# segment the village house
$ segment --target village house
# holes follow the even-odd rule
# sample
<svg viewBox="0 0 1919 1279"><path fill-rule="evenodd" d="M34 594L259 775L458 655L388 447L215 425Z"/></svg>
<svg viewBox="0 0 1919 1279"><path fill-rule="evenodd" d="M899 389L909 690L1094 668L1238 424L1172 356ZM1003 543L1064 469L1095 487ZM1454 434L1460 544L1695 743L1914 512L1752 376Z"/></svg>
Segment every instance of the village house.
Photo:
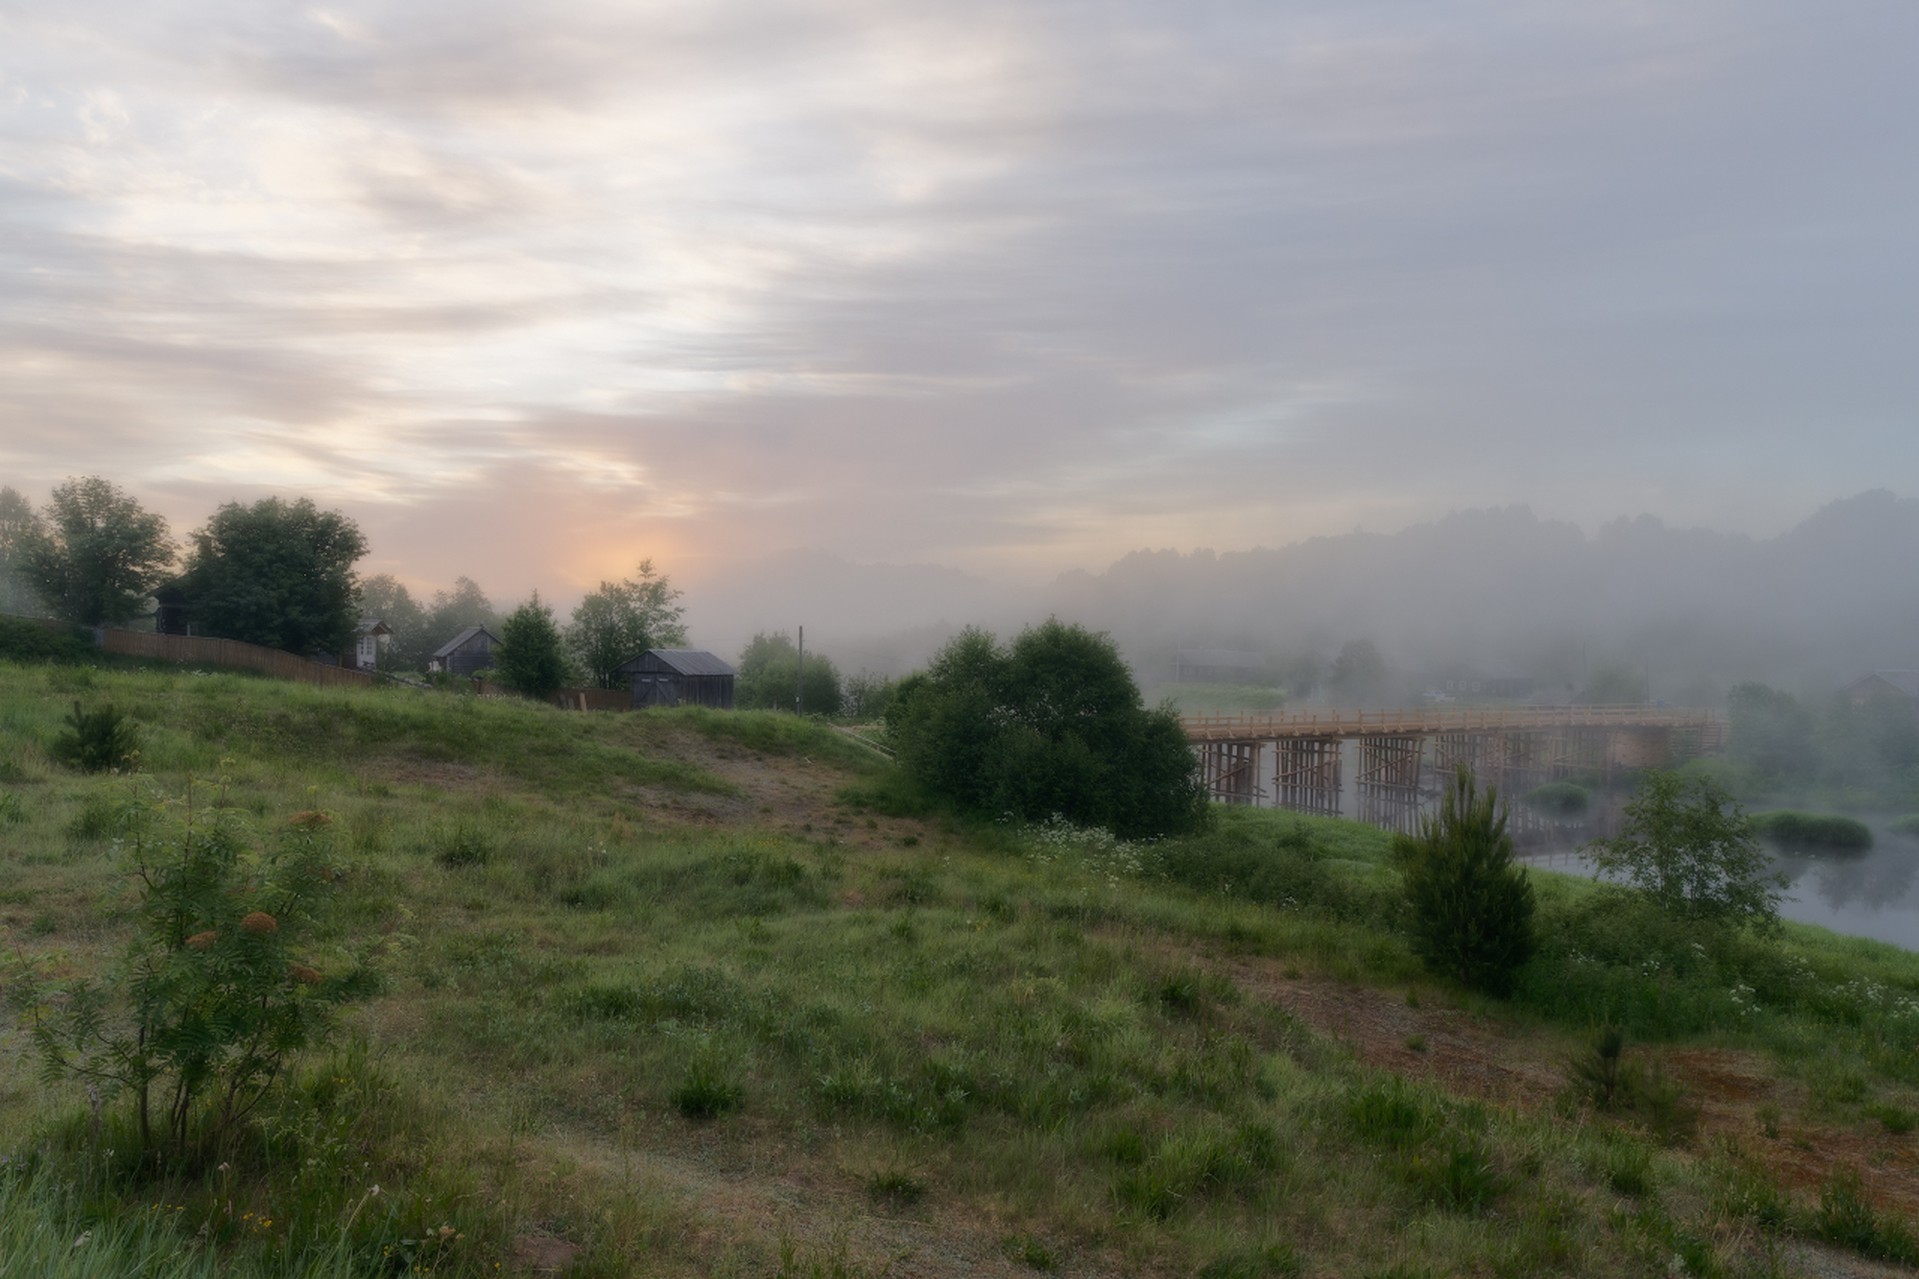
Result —
<svg viewBox="0 0 1919 1279"><path fill-rule="evenodd" d="M1259 684L1267 679L1270 663L1265 653L1215 648L1179 648L1175 654L1173 680L1177 683L1220 683Z"/></svg>
<svg viewBox="0 0 1919 1279"><path fill-rule="evenodd" d="M429 660L427 669L431 673L443 672L458 676L471 676L493 666L493 650L500 641L482 626L472 626L465 629L434 652Z"/></svg>
<svg viewBox="0 0 1919 1279"><path fill-rule="evenodd" d="M734 704L735 669L718 656L703 650L679 649L650 649L616 668L631 679L631 706L635 709L656 706L699 705L719 709L731 709Z"/></svg>
<svg viewBox="0 0 1919 1279"><path fill-rule="evenodd" d="M1848 704L1856 709L1884 701L1901 702L1919 711L1919 670L1882 670L1870 673L1841 690L1841 696Z"/></svg>

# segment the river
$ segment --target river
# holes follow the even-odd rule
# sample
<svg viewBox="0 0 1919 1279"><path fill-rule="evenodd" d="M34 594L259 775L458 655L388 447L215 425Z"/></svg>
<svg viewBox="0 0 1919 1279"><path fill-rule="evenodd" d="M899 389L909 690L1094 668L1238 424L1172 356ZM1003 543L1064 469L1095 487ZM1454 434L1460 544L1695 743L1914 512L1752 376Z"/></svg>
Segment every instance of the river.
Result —
<svg viewBox="0 0 1919 1279"><path fill-rule="evenodd" d="M1919 951L1919 838L1890 830L1886 817L1858 815L1873 832L1873 847L1862 852L1809 856L1768 849L1776 867L1789 881L1780 913L1790 919ZM1575 819L1551 820L1517 806L1511 810L1509 827L1522 862L1563 873L1591 875L1591 866L1579 851L1589 841L1615 834L1630 790L1594 791L1591 810ZM1363 795L1349 782L1340 794L1339 815L1391 828L1409 829L1436 805L1437 788L1427 785L1417 805ZM1344 775L1354 776L1350 758Z"/></svg>

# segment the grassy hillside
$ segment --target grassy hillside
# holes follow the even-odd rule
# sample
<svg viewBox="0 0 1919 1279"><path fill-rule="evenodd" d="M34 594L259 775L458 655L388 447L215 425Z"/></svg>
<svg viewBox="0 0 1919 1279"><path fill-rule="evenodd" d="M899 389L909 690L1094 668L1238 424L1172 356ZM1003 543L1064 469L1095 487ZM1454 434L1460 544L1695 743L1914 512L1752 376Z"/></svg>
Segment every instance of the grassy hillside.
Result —
<svg viewBox="0 0 1919 1279"><path fill-rule="evenodd" d="M1672 928L1582 884L1541 876L1548 940L1511 1003L1496 1006L1424 977L1403 942L1383 835L1351 824L1236 811L1194 839L1135 847L1072 829L977 827L926 814L879 761L827 729L764 714L593 715L405 690L321 691L224 674L0 665L0 942L51 979L109 970L136 921L126 870L129 810L180 821L190 781L198 821L217 811L261 847L297 813L322 810L344 866L337 923L315 946L380 973L380 993L352 1009L338 1047L306 1058L238 1141L154 1168L134 1156L126 1107L41 1078L18 1030L0 1039L0 1274L121 1274L184 1247L165 1275L220 1274L1275 1275L1792 1274L1911 1257L1919 1075L1919 960L1895 949L1795 928L1779 943ZM55 764L47 750L74 701L129 710L145 740L134 777L85 777ZM1602 1020L1624 1025L1627 1078L1604 1113L1573 1080Z"/></svg>

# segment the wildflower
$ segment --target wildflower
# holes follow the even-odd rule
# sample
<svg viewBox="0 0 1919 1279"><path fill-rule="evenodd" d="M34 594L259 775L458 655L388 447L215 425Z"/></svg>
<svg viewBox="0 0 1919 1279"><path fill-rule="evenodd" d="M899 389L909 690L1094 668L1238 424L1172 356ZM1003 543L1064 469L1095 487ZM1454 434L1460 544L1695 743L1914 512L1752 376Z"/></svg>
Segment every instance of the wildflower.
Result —
<svg viewBox="0 0 1919 1279"><path fill-rule="evenodd" d="M321 809L307 809L294 814L289 820L289 824L296 828L315 830L330 824L333 818Z"/></svg>
<svg viewBox="0 0 1919 1279"><path fill-rule="evenodd" d="M241 928L248 933L259 936L272 935L278 931L279 925L274 916L262 911L252 911L241 919Z"/></svg>
<svg viewBox="0 0 1919 1279"><path fill-rule="evenodd" d="M186 947L197 951L204 951L212 947L218 938L218 930L207 930L188 937L185 942Z"/></svg>

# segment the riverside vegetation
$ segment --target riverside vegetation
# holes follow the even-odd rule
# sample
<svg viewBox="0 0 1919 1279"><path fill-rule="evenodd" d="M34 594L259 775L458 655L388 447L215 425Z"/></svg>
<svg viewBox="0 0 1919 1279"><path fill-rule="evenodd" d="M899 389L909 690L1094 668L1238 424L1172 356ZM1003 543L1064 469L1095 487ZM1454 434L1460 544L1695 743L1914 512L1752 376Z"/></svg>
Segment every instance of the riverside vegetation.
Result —
<svg viewBox="0 0 1919 1279"><path fill-rule="evenodd" d="M905 1274L1496 1275L1788 1274L1860 1255L1912 1263L1919 1069L1919 956L1790 924L1779 937L1661 914L1633 895L1534 872L1537 948L1498 1001L1429 976L1414 951L1388 835L1355 824L1233 809L1185 836L1133 843L1062 821L981 823L948 815L896 771L823 727L787 715L600 715L399 689L325 690L188 670L0 663L0 918L18 1024L0 1034L0 1275L692 1274L810 1276ZM142 1142L133 1097L35 1052L32 1019L69 1011L77 984L110 979L151 943L151 896L129 872L185 842L189 786L198 823L218 819L232 919L184 964L226 953L236 980L294 1002L351 976L268 1072L252 1108L225 1123L209 1090L169 1140ZM85 774L53 756L79 704L86 716L113 706L139 740L132 772ZM287 855L329 899L278 933L270 965L241 937ZM110 1034L132 1012L110 1000L97 1014Z"/></svg>

